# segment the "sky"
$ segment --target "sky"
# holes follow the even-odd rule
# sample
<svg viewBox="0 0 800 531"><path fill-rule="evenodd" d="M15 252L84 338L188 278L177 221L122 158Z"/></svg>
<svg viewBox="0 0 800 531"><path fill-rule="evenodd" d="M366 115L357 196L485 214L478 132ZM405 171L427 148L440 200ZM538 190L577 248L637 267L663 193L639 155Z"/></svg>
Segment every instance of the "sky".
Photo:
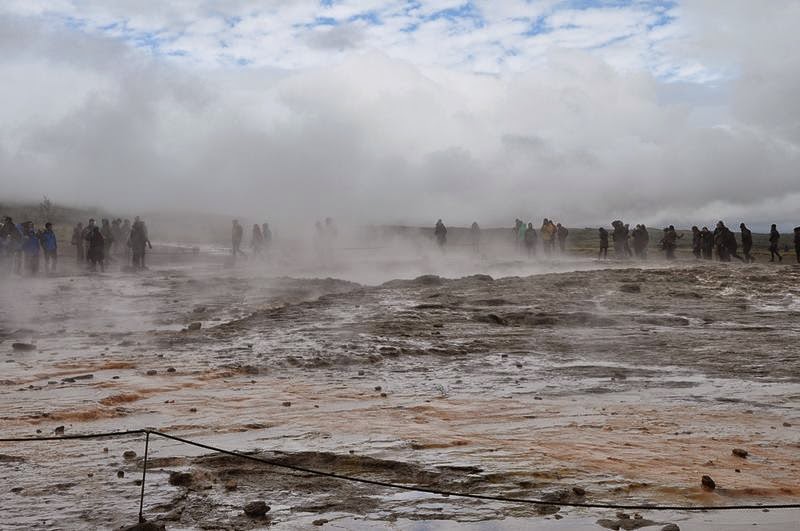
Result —
<svg viewBox="0 0 800 531"><path fill-rule="evenodd" d="M419 0L305 1L3 0L0 11L0 202L48 198L64 205L95 206L132 213L168 209L258 217L291 225L330 216L356 222L430 224L440 217L451 224L511 225L514 218L563 220L568 226L589 226L621 217L634 223L710 224L721 218L729 222L800 224L800 60L796 50L800 3L794 0L659 1L647 0Z"/></svg>

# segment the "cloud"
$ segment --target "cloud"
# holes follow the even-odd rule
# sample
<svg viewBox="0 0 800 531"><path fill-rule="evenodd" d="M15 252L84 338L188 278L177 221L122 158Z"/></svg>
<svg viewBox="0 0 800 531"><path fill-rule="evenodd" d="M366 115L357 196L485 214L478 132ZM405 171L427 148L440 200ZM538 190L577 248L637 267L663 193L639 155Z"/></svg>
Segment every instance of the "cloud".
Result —
<svg viewBox="0 0 800 531"><path fill-rule="evenodd" d="M533 52L517 42L484 46L493 24L516 26L519 5L503 5L478 30L461 31L468 22L440 17L422 24L410 35L396 28L421 17L392 2L384 11L376 4L379 22L360 19L305 27L265 20L260 31L272 36L251 48L245 44L260 26L247 18L253 5L242 2L218 24L189 24L194 30L173 39L186 16L181 10L148 16L129 3L125 16L170 41L158 54L131 43L125 32L75 30L38 13L0 16L0 77L14 82L0 85L0 158L4 197L38 199L43 193L63 203L100 204L129 211L174 208L266 217L278 225L296 226L327 215L367 222L395 221L425 223L440 217L454 223L508 224L508 219L554 217L571 225L594 224L620 217L649 223L711 223L698 217L718 217L708 209L757 221L790 221L795 212L787 198L800 197L797 87L796 58L775 55L791 46L793 34L781 17L797 18L793 5L778 3L755 18L747 1L723 12L715 3L691 3L671 11L681 26L666 33L657 52L651 39L633 36L610 47L611 60L594 50L539 43ZM674 84L641 63L700 64L705 72L718 71L726 74ZM358 11L354 4L326 6L300 4L291 20L314 21L321 10L349 19ZM603 24L631 14L625 9L612 14L566 13L562 27ZM223 33L229 60L189 60L165 56L164 49L190 49L190 55L217 57L217 33ZM483 74L506 46L520 49L492 75ZM646 10L621 26L646 30L656 20ZM699 23L719 16L728 30L702 32ZM258 57L267 41L278 46L266 55L286 59L263 62ZM119 17L98 7L96 21L108 22ZM552 12L553 6L541 4L530 18ZM751 46L740 45L734 35L751 35ZM253 61L245 68L237 66L237 57ZM473 54L464 68L462 49ZM386 13L405 18L401 25Z"/></svg>

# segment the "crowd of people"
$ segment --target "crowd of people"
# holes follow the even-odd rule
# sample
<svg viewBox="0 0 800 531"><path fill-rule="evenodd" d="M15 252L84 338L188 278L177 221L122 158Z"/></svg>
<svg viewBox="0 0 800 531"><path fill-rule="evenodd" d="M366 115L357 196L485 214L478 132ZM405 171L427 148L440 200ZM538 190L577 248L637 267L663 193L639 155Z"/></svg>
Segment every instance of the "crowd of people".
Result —
<svg viewBox="0 0 800 531"><path fill-rule="evenodd" d="M254 255L259 256L268 251L272 242L272 233L270 229L269 224L265 222L260 226L254 223L251 233L251 248ZM245 255L241 248L244 234L244 229L237 219L232 221L232 254L234 258ZM319 231L319 222L317 222L317 227Z"/></svg>
<svg viewBox="0 0 800 531"><path fill-rule="evenodd" d="M87 267L89 271L105 270L105 266L110 262L118 260L130 261L130 265L135 269L144 269L146 248L152 248L145 223L137 216L132 224L129 220L116 219L112 220L102 219L99 227L93 219L89 219L86 226L80 221L73 229L70 243L75 247L76 260L79 267ZM44 273L55 273L58 257L58 240L51 222L46 222L43 229L38 229L32 221L27 221L17 224L8 215L0 228L0 257L13 263L13 271L18 274L36 275L40 269L40 255L44 258Z"/></svg>

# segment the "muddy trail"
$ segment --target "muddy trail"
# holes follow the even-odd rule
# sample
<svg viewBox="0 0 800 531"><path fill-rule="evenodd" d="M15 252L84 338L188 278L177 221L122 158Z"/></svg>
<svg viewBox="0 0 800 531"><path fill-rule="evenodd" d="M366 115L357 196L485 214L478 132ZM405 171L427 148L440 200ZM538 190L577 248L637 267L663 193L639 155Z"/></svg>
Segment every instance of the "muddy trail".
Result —
<svg viewBox="0 0 800 531"><path fill-rule="evenodd" d="M368 286L344 280L273 277L259 271L183 265L135 275L69 275L2 286L4 300L25 301L0 315L4 373L0 382L0 427L4 436L100 431L149 427L212 445L316 469L384 481L462 492L569 502L696 504L800 502L800 361L800 268L683 263L636 268L581 265L580 271L494 278L485 274L452 279L429 275ZM152 438L144 514L172 529L302 528L313 524L343 528L449 529L451 525L515 529L633 528L678 523L682 529L730 528L732 522L791 529L792 513L702 514L642 512L641 518L604 511L498 503L399 491L287 471ZM0 446L0 477L7 491L0 502L5 526L12 528L115 528L136 521L144 441L137 437L100 441ZM264 515L247 516L244 506L261 499L272 509ZM700 486L703 474L715 479L713 492Z"/></svg>

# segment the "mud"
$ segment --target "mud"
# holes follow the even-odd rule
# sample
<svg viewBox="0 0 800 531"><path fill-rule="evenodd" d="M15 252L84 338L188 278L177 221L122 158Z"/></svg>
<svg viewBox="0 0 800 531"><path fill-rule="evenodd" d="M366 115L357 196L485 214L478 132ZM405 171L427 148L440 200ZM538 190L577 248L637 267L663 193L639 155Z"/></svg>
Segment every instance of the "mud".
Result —
<svg viewBox="0 0 800 531"><path fill-rule="evenodd" d="M630 267L591 261L483 264L479 274L448 279L448 271L357 284L355 272L336 278L297 278L254 264L232 268L198 258L197 263L164 264L140 275L117 273L0 281L4 301L21 301L0 310L2 363L0 428L4 437L49 434L62 424L66 434L149 427L212 445L247 452L284 463L377 480L464 492L549 500L627 503L717 504L800 502L800 355L800 268L683 263ZM557 510L406 492L286 471L152 437L144 514L173 528L299 528L324 520L324 526L448 529L451 522L483 528L601 529L597 521L620 522L614 511ZM5 526L12 528L113 528L136 522L143 452L142 438L0 446L0 478L7 491L0 499ZM725 527L725 516L643 512L643 521L680 524L681 529ZM791 529L791 519L777 511L746 517L771 529ZM263 499L272 510L256 520L244 514L245 504ZM711 493L700 486L703 474L713 477L718 487ZM168 479L178 471L191 479L175 486ZM13 349L20 342L36 345L34 350ZM732 454L733 448L747 450L747 460ZM132 449L139 457L122 458Z"/></svg>

